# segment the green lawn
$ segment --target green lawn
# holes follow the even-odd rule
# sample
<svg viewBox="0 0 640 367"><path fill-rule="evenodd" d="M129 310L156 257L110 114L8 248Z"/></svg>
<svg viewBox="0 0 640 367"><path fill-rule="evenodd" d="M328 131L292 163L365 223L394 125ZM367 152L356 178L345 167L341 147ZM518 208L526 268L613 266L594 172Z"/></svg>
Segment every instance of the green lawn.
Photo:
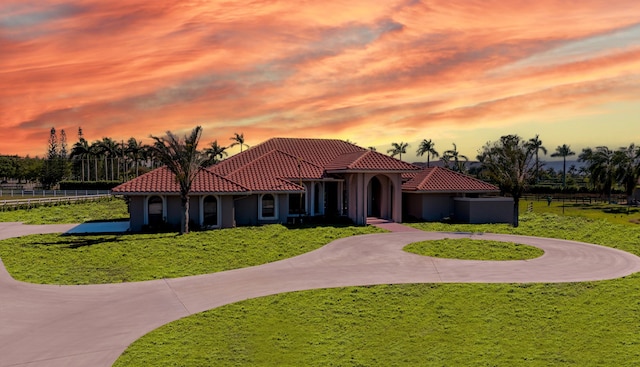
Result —
<svg viewBox="0 0 640 367"><path fill-rule="evenodd" d="M26 224L52 224L75 223L81 223L94 220L115 220L119 219L128 220L129 216L126 203L123 199L115 198L110 198L79 203L49 205L26 209L0 211L0 222L23 222Z"/></svg>
<svg viewBox="0 0 640 367"><path fill-rule="evenodd" d="M22 281L35 283L76 284L114 283L186 276L216 272L262 264L287 258L314 250L338 238L382 231L374 227L326 226L304 228L289 228L279 225L245 227L198 232L180 236L175 233L149 234L94 235L69 236L57 234L34 235L0 241L0 257L13 277Z"/></svg>
<svg viewBox="0 0 640 367"><path fill-rule="evenodd" d="M114 366L174 365L179 366L239 366L244 365L277 366L626 366L636 366L640 358L640 273L622 279L594 282L551 284L428 284L392 285L316 290L276 295L231 304L177 321L159 328L132 344ZM622 249L640 255L640 231L633 225L615 225L606 221L544 213L523 215L519 229L503 225L470 225L414 224L425 230L510 233L553 237L591 242Z"/></svg>
<svg viewBox="0 0 640 367"><path fill-rule="evenodd" d="M596 282L552 284L418 284L339 288L288 293L239 302L182 319L159 328L132 344L117 362L115 366L301 366L636 366L640 358L640 273L621 279ZM170 234L150 234L111 236L74 236L40 235L0 241L0 255L14 277L29 282L76 284L117 282L180 276L216 271L273 261L309 251L339 237L375 231L372 227L327 227L289 229L280 225L192 233L185 236ZM557 204L535 203L533 213L527 213L524 201L519 229L504 225L451 225L436 223L412 224L424 230L509 233L569 239L615 247L640 255L640 230L631 220L636 213L609 213L613 207L572 208L566 207L564 216ZM32 221L36 223L60 223L104 219L104 211L89 204L81 218L79 206L67 208L56 214L59 207L0 213L0 221ZM447 256L465 257L469 248L449 248ZM504 252L490 251L475 256L492 259L506 256ZM127 216L124 203L115 201L121 208L115 216Z"/></svg>
<svg viewBox="0 0 640 367"><path fill-rule="evenodd" d="M529 203L533 203L533 212L538 213L552 213L561 216L569 216L582 217L592 219L604 219L612 223L619 224L634 224L636 225L640 223L640 208L623 205L603 203L579 203L568 201L554 201L549 205L544 201L529 201L523 200L520 202L521 214L527 212Z"/></svg>
<svg viewBox="0 0 640 367"><path fill-rule="evenodd" d="M464 238L460 239L448 239L423 241L410 244L404 248L405 251L425 256L470 260L521 260L532 259L543 255L544 251L536 247L520 244L487 240L478 240Z"/></svg>

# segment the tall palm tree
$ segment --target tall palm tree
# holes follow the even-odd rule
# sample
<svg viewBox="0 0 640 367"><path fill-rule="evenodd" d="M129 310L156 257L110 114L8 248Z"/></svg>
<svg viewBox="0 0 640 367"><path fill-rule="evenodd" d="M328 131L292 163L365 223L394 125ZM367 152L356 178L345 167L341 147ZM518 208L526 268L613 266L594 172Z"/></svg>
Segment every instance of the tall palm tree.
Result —
<svg viewBox="0 0 640 367"><path fill-rule="evenodd" d="M80 140L74 144L70 153L70 158L76 160L74 159L79 159L81 164L81 173L82 181L85 181L85 160L86 162L86 177L88 181L90 177L90 164L89 160L91 155L90 145L84 138L80 138Z"/></svg>
<svg viewBox="0 0 640 367"><path fill-rule="evenodd" d="M454 165L453 166L454 171L462 172L466 172L466 164L469 160L467 156L460 154L457 150L457 145L453 142L453 149L445 151L442 156L442 160L444 161L447 168L449 163L453 160ZM464 159L464 162L460 161Z"/></svg>
<svg viewBox="0 0 640 367"><path fill-rule="evenodd" d="M541 150L545 156L547 153L547 149L542 145L542 141L539 139L539 135L535 134L537 135L535 137L528 140L527 144L535 153L535 165L536 169L535 174L535 182L537 183L539 179L539 170L540 166L539 161L539 153Z"/></svg>
<svg viewBox="0 0 640 367"><path fill-rule="evenodd" d="M229 155L226 151L227 147L220 146L217 140L213 140L215 141L211 142L209 147L204 150L205 155L207 156L207 160L206 164L207 166L215 164L219 162Z"/></svg>
<svg viewBox="0 0 640 367"><path fill-rule="evenodd" d="M150 136L155 141L153 147L157 153L158 157L175 176L176 180L180 187L180 195L183 212L181 223L180 234L189 233L189 202L191 187L199 171L203 168L207 157L196 149L203 131L201 126L196 126L189 135L179 138L170 131L166 131L166 136L162 137Z"/></svg>
<svg viewBox="0 0 640 367"><path fill-rule="evenodd" d="M435 144L433 143L431 139L427 140L428 139L423 139L419 146L418 150L416 152L418 156L422 156L427 153L427 167L430 167L430 157L435 157L433 158L439 157L439 153L434 149Z"/></svg>
<svg viewBox="0 0 640 367"><path fill-rule="evenodd" d="M115 166L114 161L118 159L120 155L120 151L119 144L112 139L108 137L104 137L99 143L100 152L104 160L105 178L107 181L109 178L109 162L111 163L110 176L112 181L115 180Z"/></svg>
<svg viewBox="0 0 640 367"><path fill-rule="evenodd" d="M136 140L133 136L127 142L125 152L129 158L133 162L135 169L135 176L137 177L139 174L139 163L143 156L143 151L144 147L141 141Z"/></svg>
<svg viewBox="0 0 640 367"><path fill-rule="evenodd" d="M95 181L98 181L99 179L98 163L99 159L102 155L101 141L97 140L91 144L89 148L90 152L89 157L90 159L93 158L94 164L94 171ZM105 175L105 180L107 180L107 178Z"/></svg>
<svg viewBox="0 0 640 367"><path fill-rule="evenodd" d="M633 143L626 147L621 147L613 154L613 162L616 167L616 180L624 187L627 198L627 203L631 204L633 197L634 190L638 184L638 179L640 176L640 147L636 147Z"/></svg>
<svg viewBox="0 0 640 367"><path fill-rule="evenodd" d="M229 139L233 141L235 141L228 147L233 147L237 145L241 146L240 147L241 154L243 150L243 146L245 146L249 149L249 145L245 144L245 141L243 133L237 134L239 133L234 133L234 136Z"/></svg>
<svg viewBox="0 0 640 367"><path fill-rule="evenodd" d="M391 144L392 148L388 149L386 153L391 153L391 157L396 157L394 156L399 155L399 159L402 160L402 154L407 152L406 151L406 150L409 146L409 144L404 142L396 143L395 142Z"/></svg>
<svg viewBox="0 0 640 367"><path fill-rule="evenodd" d="M558 146L556 149L555 153L551 154L551 157L563 157L563 188L566 188L566 157L575 155L575 152L572 151L568 145L564 144L562 146Z"/></svg>

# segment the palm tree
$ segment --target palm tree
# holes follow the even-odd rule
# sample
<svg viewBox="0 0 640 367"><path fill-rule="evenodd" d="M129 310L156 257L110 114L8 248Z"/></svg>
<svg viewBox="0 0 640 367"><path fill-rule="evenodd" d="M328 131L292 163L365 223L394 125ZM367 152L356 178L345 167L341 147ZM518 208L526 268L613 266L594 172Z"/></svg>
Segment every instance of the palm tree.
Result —
<svg viewBox="0 0 640 367"><path fill-rule="evenodd" d="M233 141L235 141L228 147L231 148L237 145L241 146L240 147L241 154L243 150L243 146L245 146L249 149L249 145L245 144L245 140L243 134L244 133L237 134L239 133L234 133L234 136L229 139Z"/></svg>
<svg viewBox="0 0 640 367"><path fill-rule="evenodd" d="M70 159L79 159L81 164L81 172L82 181L85 181L85 159L87 163L86 176L88 181L90 177L90 164L89 159L91 155L90 145L88 143L84 138L80 138L80 140L74 144L70 153Z"/></svg>
<svg viewBox="0 0 640 367"><path fill-rule="evenodd" d="M128 156L130 160L134 163L135 171L136 178L139 174L139 162L143 157L143 153L144 147L141 141L136 140L133 136L127 142L125 152Z"/></svg>
<svg viewBox="0 0 640 367"><path fill-rule="evenodd" d="M534 148L529 144L516 135L501 136L499 141L486 144L478 157L483 167L483 174L487 175L490 179L500 187L501 191L510 193L514 200L513 219L513 227L519 226L519 200L522 195L536 168L533 163L534 152Z"/></svg>
<svg viewBox="0 0 640 367"><path fill-rule="evenodd" d="M203 131L201 126L196 126L189 135L179 138L170 131L166 131L166 136L162 137L150 136L155 142L153 146L158 155L158 157L175 176L176 180L180 187L180 195L183 212L181 223L180 234L189 233L189 202L191 187L199 171L203 168L207 157L196 149Z"/></svg>
<svg viewBox="0 0 640 367"><path fill-rule="evenodd" d="M109 161L111 161L111 180L114 181L114 170L115 172L114 164L114 160L119 156L120 150L118 144L112 139L108 137L104 137L99 143L100 152L104 159L105 169L105 180L108 180L108 171Z"/></svg>
<svg viewBox="0 0 640 367"><path fill-rule="evenodd" d="M409 144L404 142L396 143L395 142L391 144L392 148L388 149L386 153L391 153L391 157L396 157L394 156L399 155L399 159L402 160L402 154L407 152L406 151L406 150L409 146Z"/></svg>
<svg viewBox="0 0 640 367"><path fill-rule="evenodd" d="M418 156L423 156L426 152L427 156L427 167L430 167L430 157L435 157L433 158L439 157L439 153L434 149L434 144L431 139L427 140L428 139L423 139L417 151L416 152Z"/></svg>
<svg viewBox="0 0 640 367"><path fill-rule="evenodd" d="M539 170L540 166L539 161L539 151L542 151L545 156L547 153L547 149L542 145L542 141L539 139L539 135L534 136L536 137L530 139L527 143L527 145L533 149L535 153L535 163L536 167L535 178L535 182L537 183L539 179Z"/></svg>
<svg viewBox="0 0 640 367"><path fill-rule="evenodd" d="M209 147L204 150L204 152L208 159L206 163L207 166L215 164L219 162L229 155L226 151L227 147L220 146L217 140L213 140L215 141L211 142Z"/></svg>
<svg viewBox="0 0 640 367"><path fill-rule="evenodd" d="M583 149L583 151L579 157L579 161L587 162L587 168L589 172L594 188L607 195L609 201L611 201L611 192L614 184L616 175L616 166L614 160L614 152L605 146L598 146L594 151L590 148Z"/></svg>
<svg viewBox="0 0 640 367"><path fill-rule="evenodd" d="M627 203L631 204L633 197L634 190L638 184L638 179L640 176L640 147L636 147L633 143L626 147L622 147L613 154L613 162L616 167L616 180L624 187L627 198Z"/></svg>
<svg viewBox="0 0 640 367"><path fill-rule="evenodd" d="M455 171L462 172L466 171L466 164L469 160L467 156L459 154L457 150L457 145L453 142L453 149L445 151L442 156L442 159L446 166L449 167L448 165L452 159L454 163L453 170ZM459 161L463 158L464 162Z"/></svg>
<svg viewBox="0 0 640 367"><path fill-rule="evenodd" d="M94 169L95 181L98 181L98 163L100 156L101 158L102 152L101 154L102 149L100 145L101 143L98 139L91 144L89 148L90 152L89 156L90 158L94 158ZM105 175L105 180L107 179Z"/></svg>
<svg viewBox="0 0 640 367"><path fill-rule="evenodd" d="M551 154L551 157L559 157L559 156L563 157L563 188L566 188L566 157L569 156L575 155L575 152L572 151L568 145L564 144L562 146L558 146L555 153Z"/></svg>

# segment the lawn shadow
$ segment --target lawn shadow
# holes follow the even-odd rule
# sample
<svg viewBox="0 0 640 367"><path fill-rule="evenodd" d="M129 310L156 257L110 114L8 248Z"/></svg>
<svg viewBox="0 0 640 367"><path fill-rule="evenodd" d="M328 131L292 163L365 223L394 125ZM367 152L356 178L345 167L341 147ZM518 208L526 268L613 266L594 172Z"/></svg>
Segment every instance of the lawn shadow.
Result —
<svg viewBox="0 0 640 367"><path fill-rule="evenodd" d="M75 249L97 245L108 242L111 243L118 242L122 242L121 236L117 236L109 238L104 237L100 238L82 238L86 236L77 236L73 240L69 241L69 244L65 247L71 249Z"/></svg>

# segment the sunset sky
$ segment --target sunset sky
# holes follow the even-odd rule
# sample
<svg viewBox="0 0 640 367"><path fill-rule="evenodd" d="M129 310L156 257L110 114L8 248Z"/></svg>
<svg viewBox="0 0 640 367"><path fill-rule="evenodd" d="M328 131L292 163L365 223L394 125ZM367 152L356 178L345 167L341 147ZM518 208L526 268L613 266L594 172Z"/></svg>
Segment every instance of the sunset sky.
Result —
<svg viewBox="0 0 640 367"><path fill-rule="evenodd" d="M528 139L537 134L551 153L558 145L569 144L578 154L583 147L605 145L615 149L633 142L640 145L640 4L639 0L523 1L518 0L330 1L280 1L4 0L0 1L0 154L44 155L50 128L65 129L70 146L77 141L78 126L90 142L107 136L119 140L134 137L148 144L150 135L162 135L167 130L183 134L199 124L204 128L203 145L215 139L226 145L234 132L243 133L249 146L273 137L307 137L348 139L364 147L375 146L384 153L392 142L410 142L409 152L414 153L421 139L432 139L441 153L456 144L459 151L473 159L483 144L514 133Z"/></svg>

